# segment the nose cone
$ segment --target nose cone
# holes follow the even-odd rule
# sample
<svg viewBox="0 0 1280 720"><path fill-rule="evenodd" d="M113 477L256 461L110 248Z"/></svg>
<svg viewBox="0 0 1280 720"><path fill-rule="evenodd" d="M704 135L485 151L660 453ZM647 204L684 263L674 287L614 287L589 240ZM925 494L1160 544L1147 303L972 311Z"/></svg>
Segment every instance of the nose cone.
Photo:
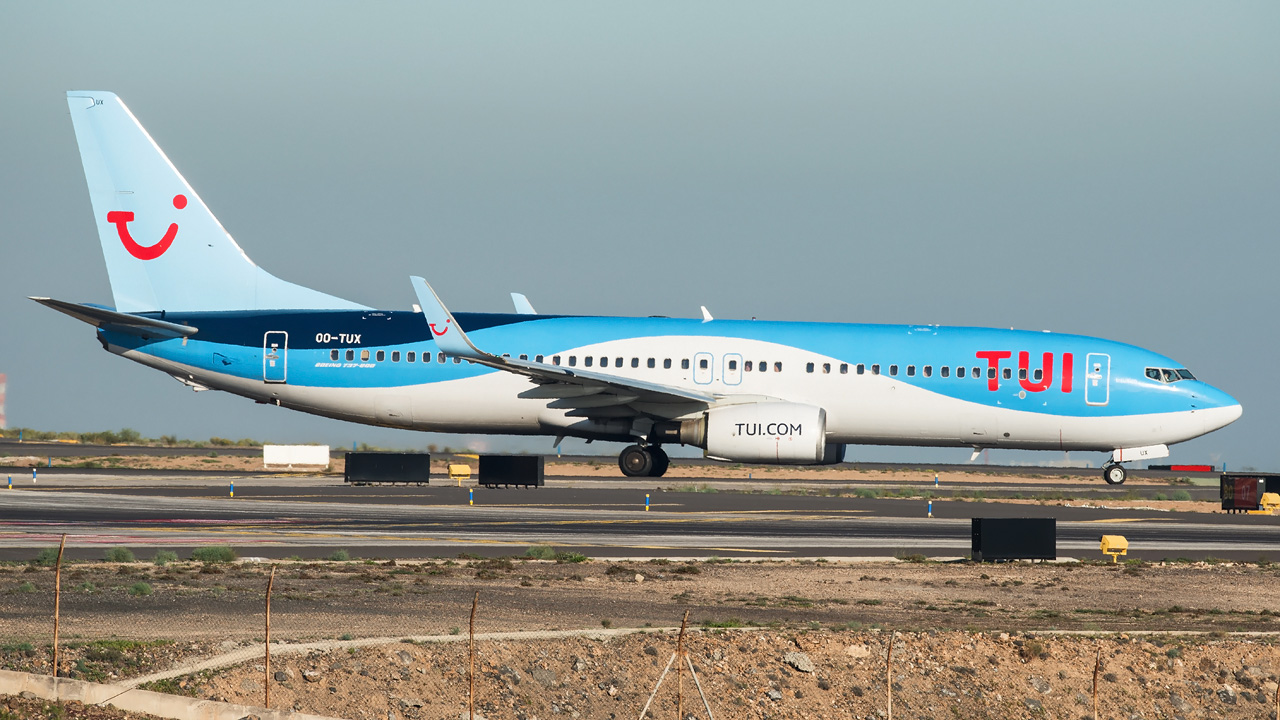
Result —
<svg viewBox="0 0 1280 720"><path fill-rule="evenodd" d="M1242 405L1234 398L1228 394L1211 386L1205 385L1202 392L1197 392L1197 404L1201 406L1196 413L1201 416L1205 433L1211 432L1231 424L1242 416Z"/></svg>

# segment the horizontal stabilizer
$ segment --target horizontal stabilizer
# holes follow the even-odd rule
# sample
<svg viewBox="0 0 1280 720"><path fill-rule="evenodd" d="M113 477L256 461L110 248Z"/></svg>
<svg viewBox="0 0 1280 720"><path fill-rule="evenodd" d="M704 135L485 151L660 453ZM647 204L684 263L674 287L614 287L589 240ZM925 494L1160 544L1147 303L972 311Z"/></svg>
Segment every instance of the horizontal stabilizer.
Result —
<svg viewBox="0 0 1280 720"><path fill-rule="evenodd" d="M99 328L116 331L147 337L161 337L165 338L188 337L197 333L197 328L182 324L120 312L98 306L62 301L44 297L30 297L34 301Z"/></svg>
<svg viewBox="0 0 1280 720"><path fill-rule="evenodd" d="M512 292L510 295L514 305L517 314L528 315L536 315L537 313L526 296L524 294Z"/></svg>

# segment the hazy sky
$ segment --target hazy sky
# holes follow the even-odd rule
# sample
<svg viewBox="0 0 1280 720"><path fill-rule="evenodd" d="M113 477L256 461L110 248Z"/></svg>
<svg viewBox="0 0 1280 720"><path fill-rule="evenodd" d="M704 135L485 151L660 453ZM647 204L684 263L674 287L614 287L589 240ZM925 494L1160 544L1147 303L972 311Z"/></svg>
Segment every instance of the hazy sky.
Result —
<svg viewBox="0 0 1280 720"><path fill-rule="evenodd" d="M89 327L25 300L30 295L109 303L111 298L64 94L69 89L112 90L121 96L250 256L276 275L369 305L407 309L414 300L407 275L424 274L454 310L509 311L509 291L523 291L541 312L695 316L703 303L718 317L976 325L1057 330L1126 341L1169 355L1244 403L1244 417L1225 430L1174 448L1173 460L1280 469L1275 280L1280 252L1280 3L598 3L13 3L0 4L0 268L0 371L8 374L9 425L72 430L134 428L145 434L416 446L478 442L365 427L302 415L214 392L195 394L166 376L101 351ZM848 457L967 459L968 452L852 448ZM550 441L490 439L492 448L549 447Z"/></svg>

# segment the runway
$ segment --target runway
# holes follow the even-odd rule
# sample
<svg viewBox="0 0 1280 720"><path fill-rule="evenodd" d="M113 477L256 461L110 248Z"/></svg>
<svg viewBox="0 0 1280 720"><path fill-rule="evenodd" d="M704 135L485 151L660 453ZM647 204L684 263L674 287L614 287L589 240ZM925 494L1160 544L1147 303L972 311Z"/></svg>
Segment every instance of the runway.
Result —
<svg viewBox="0 0 1280 720"><path fill-rule="evenodd" d="M152 548L185 551L204 544L230 544L246 557L324 557L340 547L355 557L391 558L519 555L532 545L548 545L597 557L882 557L920 554L931 557L957 557L969 554L971 517L1057 517L1059 556L1097 558L1101 534L1121 534L1130 540L1130 556L1153 560L1180 558L1280 559L1280 517L1148 510L1097 507L935 500L931 519L925 501L807 495L683 492L577 483L574 487L494 490L451 487L351 487L329 478L237 478L235 499L228 497L229 483L202 478L159 478L124 476L68 476L60 487L0 489L0 559L25 560L67 533L72 557L100 558L105 547L124 545L146 558Z"/></svg>

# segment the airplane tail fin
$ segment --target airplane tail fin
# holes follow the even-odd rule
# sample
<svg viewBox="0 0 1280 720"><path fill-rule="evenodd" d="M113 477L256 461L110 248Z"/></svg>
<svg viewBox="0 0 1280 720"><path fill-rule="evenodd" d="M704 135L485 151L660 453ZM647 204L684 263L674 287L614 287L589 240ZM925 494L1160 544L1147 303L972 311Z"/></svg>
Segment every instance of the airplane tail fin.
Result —
<svg viewBox="0 0 1280 720"><path fill-rule="evenodd" d="M116 307L119 312L252 310L259 309L364 309L360 305L279 279L254 264L231 237L116 94L99 91L69 91L67 97Z"/></svg>

